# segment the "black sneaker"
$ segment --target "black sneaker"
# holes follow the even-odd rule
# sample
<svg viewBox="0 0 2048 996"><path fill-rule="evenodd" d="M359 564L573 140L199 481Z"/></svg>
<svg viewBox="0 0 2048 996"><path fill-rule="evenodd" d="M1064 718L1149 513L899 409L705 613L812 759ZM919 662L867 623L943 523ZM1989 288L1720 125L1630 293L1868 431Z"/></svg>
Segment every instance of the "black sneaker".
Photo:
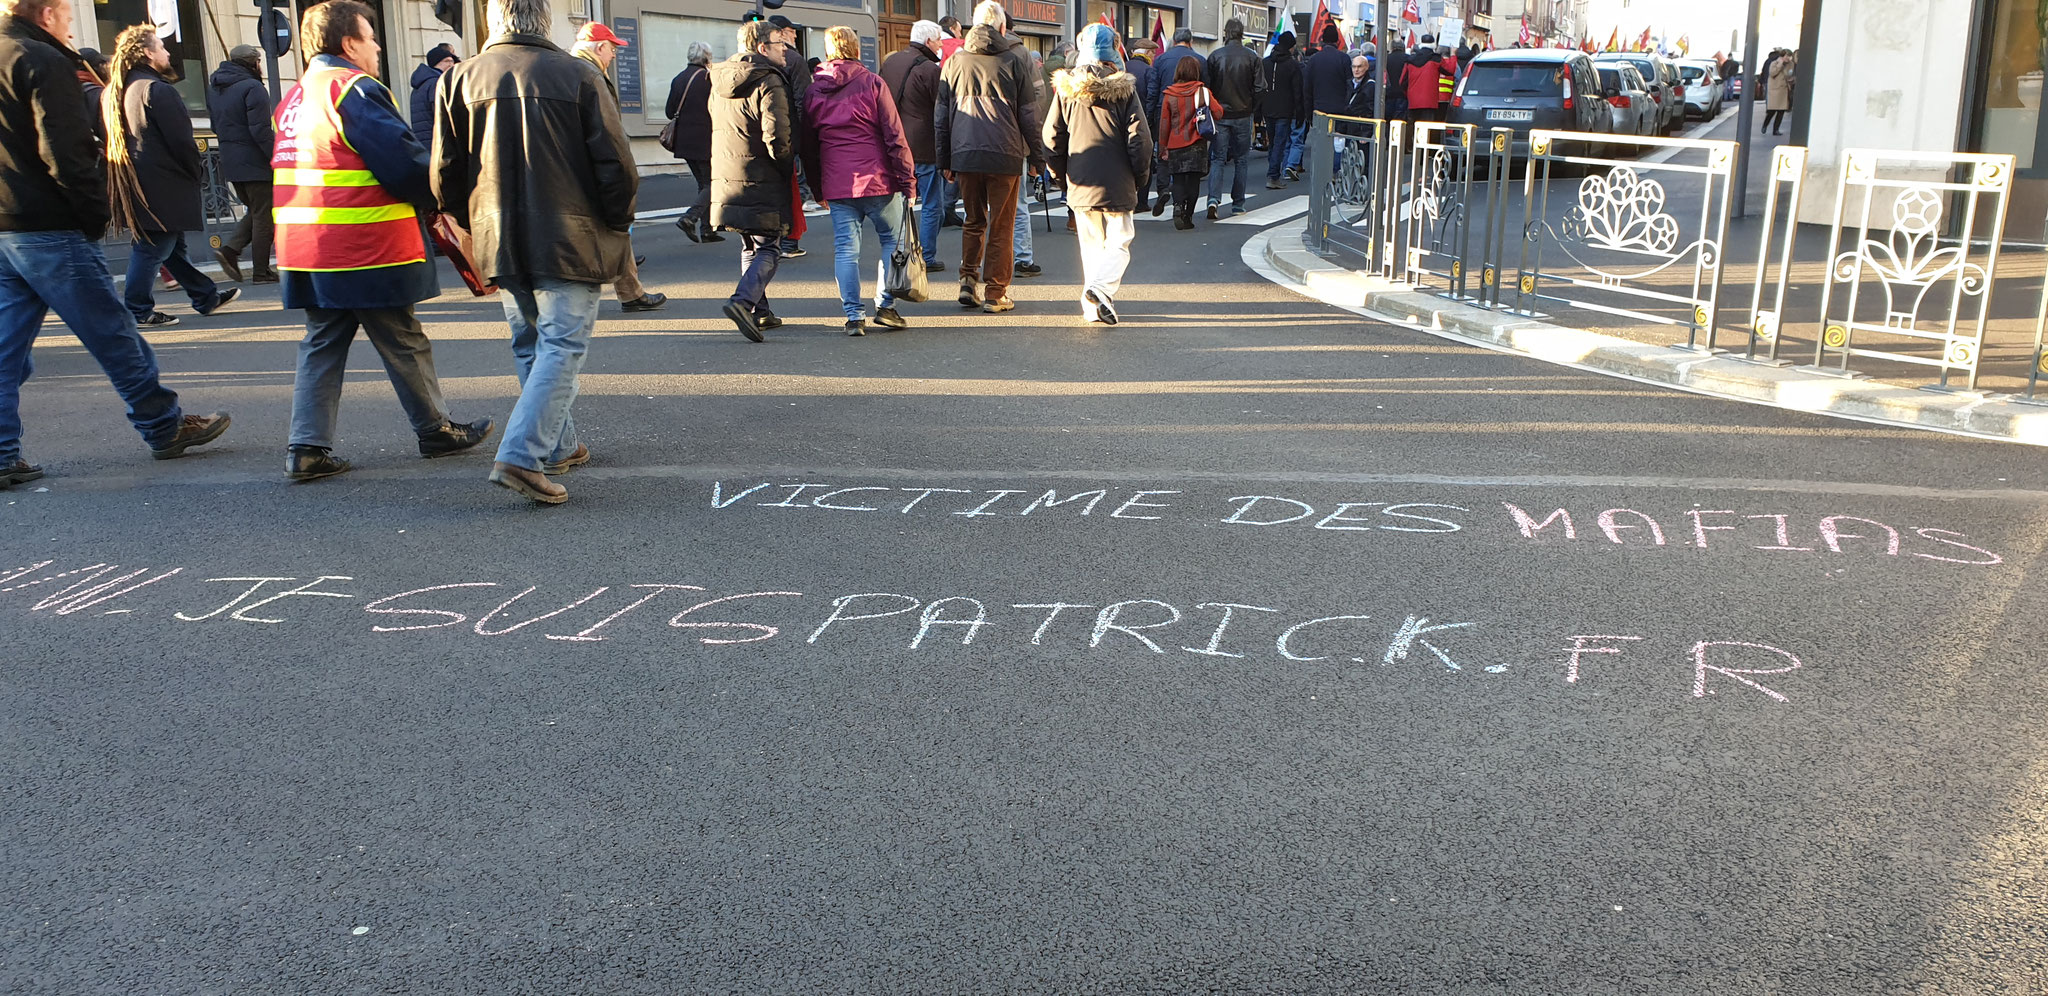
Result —
<svg viewBox="0 0 2048 996"><path fill-rule="evenodd" d="M484 417L467 424L448 421L438 429L418 437L419 450L424 458L435 458L450 455L474 447L490 435L495 426L492 418Z"/></svg>
<svg viewBox="0 0 2048 996"><path fill-rule="evenodd" d="M1218 208L1212 204L1207 208L1206 215L1206 220L1213 221L1218 220Z"/></svg>
<svg viewBox="0 0 2048 996"><path fill-rule="evenodd" d="M626 312L643 312L656 310L664 306L667 299L664 294L649 292L631 301L621 302L622 310Z"/></svg>
<svg viewBox="0 0 2048 996"><path fill-rule="evenodd" d="M1091 288L1084 292L1084 298L1097 308L1097 320L1104 324L1114 326L1119 322L1110 297Z"/></svg>
<svg viewBox="0 0 2048 996"><path fill-rule="evenodd" d="M171 441L161 448L152 448L151 454L154 459L165 460L181 457L187 449L212 442L225 432L231 421L230 416L223 412L202 416L186 415L182 417L178 432Z"/></svg>
<svg viewBox="0 0 2048 996"><path fill-rule="evenodd" d="M958 214L947 214L942 219L941 228L960 228L964 227L964 218Z"/></svg>
<svg viewBox="0 0 2048 996"><path fill-rule="evenodd" d="M784 324L780 318L768 310L754 312L754 321L757 327L765 331L780 327Z"/></svg>
<svg viewBox="0 0 2048 996"><path fill-rule="evenodd" d="M946 262L934 260L926 264L927 273L943 272L947 267Z"/></svg>
<svg viewBox="0 0 2048 996"><path fill-rule="evenodd" d="M703 241L699 234L698 221L684 216L677 218L676 225L688 239L695 243L699 243Z"/></svg>
<svg viewBox="0 0 2048 996"><path fill-rule="evenodd" d="M861 337L866 335L865 324L864 320L860 319L850 319L846 321L844 326L846 334L851 337Z"/></svg>
<svg viewBox="0 0 2048 996"><path fill-rule="evenodd" d="M790 260L802 258L808 255L808 252L799 245L779 253L781 259Z"/></svg>
<svg viewBox="0 0 2048 996"><path fill-rule="evenodd" d="M344 459L334 457L328 449L314 446L291 446L289 450L287 465L287 478L296 482L309 481L339 475L352 469L352 464Z"/></svg>
<svg viewBox="0 0 2048 996"><path fill-rule="evenodd" d="M877 308L875 319L876 324L888 329L897 330L907 328L907 322L894 307Z"/></svg>
<svg viewBox="0 0 2048 996"><path fill-rule="evenodd" d="M730 302L723 307L723 312L729 320L733 321L741 334L753 342L760 343L765 341L754 315L739 304Z"/></svg>
<svg viewBox="0 0 2048 996"><path fill-rule="evenodd" d="M1034 263L1020 263L1013 267L1014 276L1018 278L1028 278L1042 275L1044 269Z"/></svg>
<svg viewBox="0 0 2048 996"><path fill-rule="evenodd" d="M10 464L0 468L0 490L43 478L43 469L38 466L28 464L25 460L18 458Z"/></svg>
<svg viewBox="0 0 2048 996"><path fill-rule="evenodd" d="M180 320L175 317L159 311L155 311L136 322L139 328L165 328L180 325Z"/></svg>
<svg viewBox="0 0 2048 996"><path fill-rule="evenodd" d="M242 288L236 287L223 291L218 294L213 304L204 308L194 308L200 316L209 316L238 298Z"/></svg>

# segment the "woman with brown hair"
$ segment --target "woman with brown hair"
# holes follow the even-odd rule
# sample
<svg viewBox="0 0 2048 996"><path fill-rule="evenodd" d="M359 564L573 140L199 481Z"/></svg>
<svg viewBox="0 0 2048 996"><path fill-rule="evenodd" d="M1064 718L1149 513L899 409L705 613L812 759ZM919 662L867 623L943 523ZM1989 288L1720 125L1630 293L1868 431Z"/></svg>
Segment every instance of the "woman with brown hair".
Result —
<svg viewBox="0 0 2048 996"><path fill-rule="evenodd" d="M102 99L113 223L133 233L124 294L128 308L142 328L178 325L178 320L155 309L153 280L160 267L169 269L201 316L209 315L239 296L239 287L223 291L188 259L183 233L202 229L201 191L204 169L183 98L163 75L171 67L170 55L152 27L139 25L122 31L111 54L110 78Z"/></svg>
<svg viewBox="0 0 2048 996"><path fill-rule="evenodd" d="M1175 82L1162 91L1157 129L1159 157L1163 162L1161 168L1170 175L1175 229L1192 230L1195 202L1200 190L1200 182L1209 172L1209 138L1200 132L1199 111L1207 109L1211 123L1223 116L1223 108L1202 82L1202 63L1199 59L1182 58L1175 65Z"/></svg>

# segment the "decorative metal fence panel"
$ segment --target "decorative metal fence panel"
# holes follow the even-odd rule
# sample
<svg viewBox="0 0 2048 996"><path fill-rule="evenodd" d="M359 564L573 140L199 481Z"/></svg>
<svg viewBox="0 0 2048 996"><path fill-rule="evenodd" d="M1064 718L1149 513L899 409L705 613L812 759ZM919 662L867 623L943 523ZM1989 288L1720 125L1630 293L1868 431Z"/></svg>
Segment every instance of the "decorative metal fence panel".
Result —
<svg viewBox="0 0 2048 996"><path fill-rule="evenodd" d="M1494 128L1491 134L1487 154L1485 210L1476 262L1468 259L1467 263L1477 262L1480 267L1481 281L1476 303L1492 308L1500 308L1502 289L1501 269L1509 214L1507 200L1512 162L1513 130L1508 128Z"/></svg>
<svg viewBox="0 0 2048 996"><path fill-rule="evenodd" d="M1516 313L1534 316L1537 302L1547 301L1657 324L1687 326L1687 347L1704 348L1700 335L1717 325L1736 143L1538 130L1530 132L1530 165L1525 179L1523 240L1517 270ZM1695 178L1703 185L1696 219L1683 219L1667 211L1667 181ZM1584 170L1575 201L1555 221L1550 214L1551 180L1561 165ZM1614 149L1676 150L1668 161L1611 158ZM1567 262L1545 270L1547 246ZM1662 313L1610 301L1665 306Z"/></svg>
<svg viewBox="0 0 2048 996"><path fill-rule="evenodd" d="M1470 256L1473 207L1472 158L1475 129L1473 125L1415 122L1410 139L1411 153L1405 179L1405 205L1398 215L1405 224L1404 279L1419 285L1432 276L1444 282L1444 296L1454 299L1466 298L1467 270L1464 261Z"/></svg>
<svg viewBox="0 0 2048 996"><path fill-rule="evenodd" d="M1960 375L1963 390L1975 387L2015 163L2012 155L1899 152L1847 149L1838 181L1821 302L1822 331L1815 348L1815 369L1850 376L1849 357L1862 356L1935 367L1941 371L1934 389L1957 390L1951 378ZM1958 239L1943 238L1945 199L1959 205ZM1971 240L1982 218L1990 220L1988 241L1981 250ZM1930 169L1949 175L1949 180L1929 180ZM1931 303L1936 309L1932 319L1922 313Z"/></svg>
<svg viewBox="0 0 2048 996"><path fill-rule="evenodd" d="M1396 257L1388 243L1395 226L1391 224L1393 197L1388 196L1392 184L1381 182L1390 174L1389 163L1397 163L1402 133L1401 122L1316 114L1308 133L1311 183L1308 240L1310 247L1326 253L1343 252L1362 262L1360 269L1392 275Z"/></svg>
<svg viewBox="0 0 2048 996"><path fill-rule="evenodd" d="M1768 179L1748 321L1748 344L1744 359L1777 364L1785 317L1785 303L1797 230L1797 210L1802 197L1808 149L1786 145L1775 150ZM1782 220L1782 233L1773 252L1773 240ZM1709 333L1709 348L1713 345L1713 332ZM1775 279L1772 274L1775 255Z"/></svg>

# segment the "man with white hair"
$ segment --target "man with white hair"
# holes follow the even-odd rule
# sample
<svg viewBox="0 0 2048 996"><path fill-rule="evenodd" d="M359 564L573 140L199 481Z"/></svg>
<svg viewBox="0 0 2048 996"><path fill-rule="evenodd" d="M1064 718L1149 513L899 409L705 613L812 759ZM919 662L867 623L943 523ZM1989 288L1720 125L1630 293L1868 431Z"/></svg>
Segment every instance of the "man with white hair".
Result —
<svg viewBox="0 0 2048 996"><path fill-rule="evenodd" d="M1013 274L1013 232L1021 178L1028 165L1033 173L1044 169L1035 73L1020 39L1005 33L1008 18L999 0L985 0L975 9L975 23L961 49L943 63L935 116L935 152L946 179L959 183L967 214L962 237L960 304L997 314L1015 309L1007 293Z"/></svg>
<svg viewBox="0 0 2048 996"><path fill-rule="evenodd" d="M432 183L441 210L472 233L480 276L500 285L522 392L510 415L489 480L538 503L559 504L569 498L565 489L548 479L589 461L589 449L579 441L571 412L604 285L618 278L630 260L629 232L634 216L638 173L611 92L596 72L549 41L551 17L547 0L490 0L486 13L492 39L477 56L450 69L438 93ZM528 151L535 146L549 147L550 155L535 158ZM579 137L574 143L559 143L562 135Z"/></svg>
<svg viewBox="0 0 2048 996"><path fill-rule="evenodd" d="M572 54L596 67L612 94L616 106L617 85L612 76L612 68L619 49L631 44L614 33L603 22L591 21L584 24L572 49ZM646 312L664 307L666 294L646 291L638 277L638 258L629 251L624 269L612 286L624 312Z"/></svg>
<svg viewBox="0 0 2048 996"><path fill-rule="evenodd" d="M920 210L917 228L927 272L943 271L945 264L937 258L937 245L945 206L952 199L937 165L933 119L940 82L940 58L935 48L944 35L938 23L921 19L912 26L909 45L884 60L879 71L893 98L912 152Z"/></svg>

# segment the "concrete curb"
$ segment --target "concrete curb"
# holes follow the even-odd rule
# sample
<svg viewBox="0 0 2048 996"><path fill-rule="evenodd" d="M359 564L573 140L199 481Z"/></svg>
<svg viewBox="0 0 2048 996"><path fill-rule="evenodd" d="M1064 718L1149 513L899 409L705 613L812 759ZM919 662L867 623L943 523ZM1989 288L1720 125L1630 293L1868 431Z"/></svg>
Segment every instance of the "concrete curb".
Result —
<svg viewBox="0 0 2048 996"><path fill-rule="evenodd" d="M1302 230L1266 230L1245 246L1244 259L1276 282L1309 296L1374 319L1454 340L1582 369L1726 399L1812 413L2036 445L2048 445L2048 407L2017 403L2005 395L1948 394L1829 376L1634 341L1458 303L1391 281L1346 269L1305 248Z"/></svg>

